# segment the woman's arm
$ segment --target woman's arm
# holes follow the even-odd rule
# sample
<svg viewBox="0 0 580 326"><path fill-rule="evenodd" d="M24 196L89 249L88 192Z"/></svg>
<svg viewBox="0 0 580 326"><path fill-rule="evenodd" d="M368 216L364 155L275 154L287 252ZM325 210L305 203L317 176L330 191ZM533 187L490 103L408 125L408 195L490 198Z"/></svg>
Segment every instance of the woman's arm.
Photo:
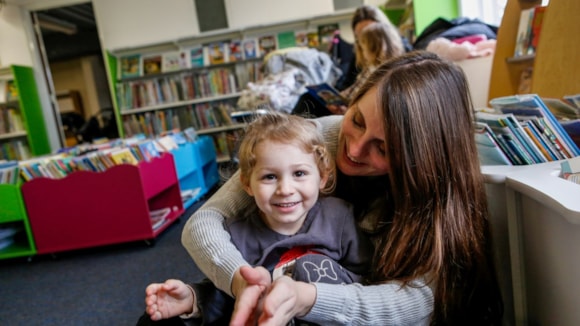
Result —
<svg viewBox="0 0 580 326"><path fill-rule="evenodd" d="M239 179L239 172L237 172L189 218L182 232L182 243L202 272L221 290L232 296L232 282L237 270L242 266L248 264L239 251L230 241L230 235L224 228L223 223L225 219L237 216L249 205L254 205L252 198L244 192Z"/></svg>
<svg viewBox="0 0 580 326"><path fill-rule="evenodd" d="M431 288L420 281L416 281L413 285L401 288L399 283L389 283L365 286L357 283L346 285L338 285L318 283L312 283L316 288L316 301L307 314L299 319L323 325L429 325L430 318L433 310L433 293Z"/></svg>

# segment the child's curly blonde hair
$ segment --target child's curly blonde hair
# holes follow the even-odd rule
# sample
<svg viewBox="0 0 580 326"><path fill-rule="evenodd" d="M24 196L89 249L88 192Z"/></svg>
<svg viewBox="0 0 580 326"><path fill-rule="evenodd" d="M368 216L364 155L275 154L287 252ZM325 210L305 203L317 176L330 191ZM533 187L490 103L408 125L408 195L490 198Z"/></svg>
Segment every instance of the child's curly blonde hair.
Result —
<svg viewBox="0 0 580 326"><path fill-rule="evenodd" d="M322 179L326 177L327 181L325 185L321 190L321 194L331 194L335 187L336 171L334 161L326 147L322 135L317 129L315 123L302 117L272 111L260 116L249 124L240 145L238 153L241 183L248 187L251 174L256 164L255 148L261 142L265 140L288 144L293 144L302 148L305 152L313 154L320 174Z"/></svg>

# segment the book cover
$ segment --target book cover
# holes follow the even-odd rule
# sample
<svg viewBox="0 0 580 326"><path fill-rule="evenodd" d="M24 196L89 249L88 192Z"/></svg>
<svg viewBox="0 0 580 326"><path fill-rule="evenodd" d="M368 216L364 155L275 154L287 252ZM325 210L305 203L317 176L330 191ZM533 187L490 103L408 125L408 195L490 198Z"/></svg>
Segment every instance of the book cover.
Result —
<svg viewBox="0 0 580 326"><path fill-rule="evenodd" d="M246 38L248 39L243 39L242 42L243 58L246 60L260 57L261 55L259 51L258 42L256 38Z"/></svg>
<svg viewBox="0 0 580 326"><path fill-rule="evenodd" d="M143 65L143 75L147 75L158 74L162 72L162 54L152 54L150 55L145 55L142 57Z"/></svg>
<svg viewBox="0 0 580 326"><path fill-rule="evenodd" d="M187 57L188 53L187 51L172 51L163 53L162 58L162 72L170 72L189 68L189 61Z"/></svg>
<svg viewBox="0 0 580 326"><path fill-rule="evenodd" d="M563 100L570 105L571 105L580 110L580 94L575 94L577 95L565 95L563 96Z"/></svg>
<svg viewBox="0 0 580 326"><path fill-rule="evenodd" d="M286 32L281 32L277 34L277 38L278 48L281 49L287 48L294 47L296 46L296 42L295 35L294 31L284 31Z"/></svg>
<svg viewBox="0 0 580 326"><path fill-rule="evenodd" d="M18 88L17 88L14 80L7 80L5 84L5 98L6 102L14 101L18 101L19 97Z"/></svg>
<svg viewBox="0 0 580 326"><path fill-rule="evenodd" d="M542 97L542 99L548 108L556 118L558 120L572 120L580 118L580 109L576 108L565 101L561 99L555 98L550 98Z"/></svg>
<svg viewBox="0 0 580 326"><path fill-rule="evenodd" d="M277 49L276 35L263 35L258 38L258 43L260 54L263 56L265 56L269 53Z"/></svg>
<svg viewBox="0 0 580 326"><path fill-rule="evenodd" d="M205 65L204 54L204 49L202 45L198 45L189 49L189 51L190 67L194 68L195 67L202 67Z"/></svg>
<svg viewBox="0 0 580 326"><path fill-rule="evenodd" d="M521 12L518 26L514 52L514 57L520 56L528 54L528 49L530 44L531 38L532 23L534 12L534 8L523 9Z"/></svg>
<svg viewBox="0 0 580 326"><path fill-rule="evenodd" d="M139 54L135 54L131 55L121 56L119 60L120 61L119 68L119 77L122 78L137 77L142 75L142 56Z"/></svg>
<svg viewBox="0 0 580 326"><path fill-rule="evenodd" d="M243 57L242 44L240 39L234 39L229 41L229 62L243 61Z"/></svg>
<svg viewBox="0 0 580 326"><path fill-rule="evenodd" d="M137 165L139 162L130 149L131 148L124 147L110 152L109 155L113 162L117 164L128 164Z"/></svg>
<svg viewBox="0 0 580 326"><path fill-rule="evenodd" d="M226 42L216 42L207 45L208 53L209 64L213 65L217 64L221 64L227 62L227 51L228 47Z"/></svg>
<svg viewBox="0 0 580 326"><path fill-rule="evenodd" d="M481 165L512 165L512 162L507 155L502 149L493 132L487 124L479 122L475 122L475 140Z"/></svg>
<svg viewBox="0 0 580 326"><path fill-rule="evenodd" d="M320 45L318 31L316 30L308 30L307 33L308 47L314 48L318 48Z"/></svg>
<svg viewBox="0 0 580 326"><path fill-rule="evenodd" d="M340 92L330 85L326 83L315 85L310 85L306 86L308 93L318 100L322 104L326 106L329 105L338 105L347 106L348 104L346 99L340 95Z"/></svg>
<svg viewBox="0 0 580 326"><path fill-rule="evenodd" d="M529 53L535 53L540 38L542 23L543 25L543 19L547 6L535 6L534 11L532 22L531 33L530 40Z"/></svg>
<svg viewBox="0 0 580 326"><path fill-rule="evenodd" d="M295 43L297 47L307 47L308 45L308 38L307 34L308 34L306 30L297 30L299 31L295 31Z"/></svg>

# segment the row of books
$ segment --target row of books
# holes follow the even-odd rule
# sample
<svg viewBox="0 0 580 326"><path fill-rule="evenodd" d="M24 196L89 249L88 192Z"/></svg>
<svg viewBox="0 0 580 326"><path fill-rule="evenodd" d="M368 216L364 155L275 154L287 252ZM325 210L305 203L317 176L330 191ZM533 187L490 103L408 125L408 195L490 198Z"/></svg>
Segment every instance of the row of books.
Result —
<svg viewBox="0 0 580 326"><path fill-rule="evenodd" d="M482 165L526 165L567 159L579 156L580 152L578 145L572 138L543 100L537 94L525 94L496 98L489 101L495 112L476 112L476 131L475 136Z"/></svg>
<svg viewBox="0 0 580 326"><path fill-rule="evenodd" d="M119 105L122 110L127 110L177 102L202 98L236 93L239 88L237 82L237 77L234 71L228 68L217 68L172 76L130 81L117 84L117 93Z"/></svg>
<svg viewBox="0 0 580 326"><path fill-rule="evenodd" d="M14 160L8 161L4 160L0 160L0 184L15 184L18 180L19 176L18 161Z"/></svg>
<svg viewBox="0 0 580 326"><path fill-rule="evenodd" d="M26 131L25 130L20 112L20 110L14 107L4 107L0 104L0 134L13 133L22 131Z"/></svg>
<svg viewBox="0 0 580 326"><path fill-rule="evenodd" d="M319 48L328 48L332 41L334 34L340 27L337 23L319 25L308 30L290 31L285 31L274 34L267 34L239 39L233 39L203 44L198 44L186 49L149 54L135 54L119 56L118 75L119 79L144 76L170 72L231 62L236 62L260 58L275 50L299 46Z"/></svg>
<svg viewBox="0 0 580 326"><path fill-rule="evenodd" d="M29 159L31 156L30 150L28 146L27 141L22 139L13 139L4 142L0 141L0 160L22 160Z"/></svg>
<svg viewBox="0 0 580 326"><path fill-rule="evenodd" d="M547 6L535 6L535 7L521 10L518 26L514 52L514 57L516 57L535 54L536 49L540 38L542 23Z"/></svg>
<svg viewBox="0 0 580 326"><path fill-rule="evenodd" d="M157 136L169 131L182 129L188 127L192 127L197 130L232 125L233 123L230 115L234 108L232 104L226 101L220 101L209 103L202 103L174 109L165 110L161 110L130 115L123 118L123 126L125 135L130 136L141 134L151 137Z"/></svg>
<svg viewBox="0 0 580 326"><path fill-rule="evenodd" d="M17 88L15 84L14 80L0 80L0 103L8 103L16 101L18 101L19 97L18 89Z"/></svg>
<svg viewBox="0 0 580 326"><path fill-rule="evenodd" d="M165 152L175 149L182 143L195 140L198 136L193 128L186 129L188 130L171 132L157 138L148 138L141 134L124 139L116 139L100 144L85 144L65 149L59 153L17 162L18 174L24 182L41 177L57 179L62 178L74 172L80 171L103 172L114 166L122 164L129 164L136 165L140 162L149 161ZM11 173L10 183L17 181Z"/></svg>

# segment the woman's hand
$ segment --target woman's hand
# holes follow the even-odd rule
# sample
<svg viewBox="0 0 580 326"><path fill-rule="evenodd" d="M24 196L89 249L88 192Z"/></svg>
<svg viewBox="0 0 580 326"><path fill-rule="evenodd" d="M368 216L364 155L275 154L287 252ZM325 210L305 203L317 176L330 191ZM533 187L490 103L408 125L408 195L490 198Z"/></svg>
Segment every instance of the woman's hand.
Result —
<svg viewBox="0 0 580 326"><path fill-rule="evenodd" d="M259 266L254 268L247 266L243 266L235 273L232 285L232 291L236 299L235 306L230 325L255 325L256 318L259 314L261 308L260 301L266 288L271 284L271 277L269 272L264 268Z"/></svg>
<svg viewBox="0 0 580 326"><path fill-rule="evenodd" d="M260 300L260 298L255 296L255 293L251 293L254 297L250 298L248 302L244 302L249 296L243 299L239 298L236 302L236 306L233 314L231 326L240 325L253 325L257 324L265 326L286 325L292 318L306 315L314 304L316 299L316 287L311 284L295 281L285 275L277 279L267 291L266 296Z"/></svg>

